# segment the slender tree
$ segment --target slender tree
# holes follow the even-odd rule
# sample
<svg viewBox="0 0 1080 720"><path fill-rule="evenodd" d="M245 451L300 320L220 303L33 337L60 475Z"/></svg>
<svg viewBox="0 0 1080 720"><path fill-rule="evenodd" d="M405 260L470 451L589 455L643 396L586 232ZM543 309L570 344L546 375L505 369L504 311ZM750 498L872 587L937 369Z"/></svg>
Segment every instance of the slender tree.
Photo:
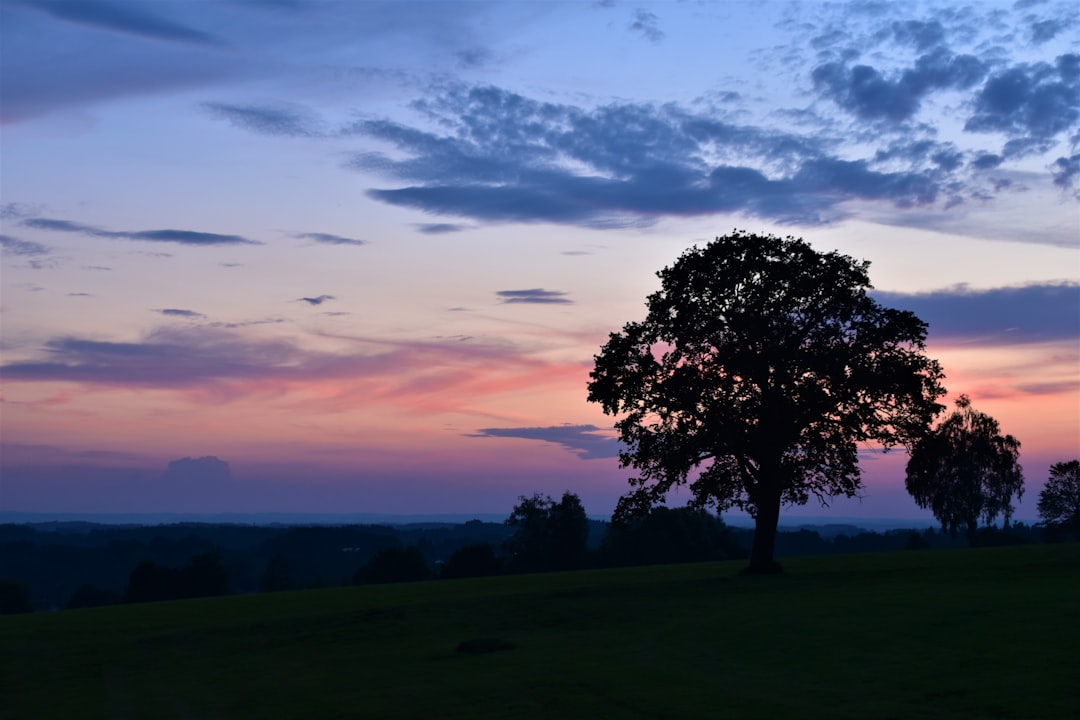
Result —
<svg viewBox="0 0 1080 720"><path fill-rule="evenodd" d="M1040 519L1048 525L1062 526L1069 529L1077 540L1080 540L1080 459L1067 462L1059 462L1051 466L1048 481L1039 495L1037 507Z"/></svg>
<svg viewBox="0 0 1080 720"><path fill-rule="evenodd" d="M875 442L886 448L916 441L942 408L935 400L944 393L940 364L924 355L926 324L909 312L882 307L867 294L869 264L835 252L821 253L802 240L735 231L701 248L695 246L658 274L662 288L647 298L647 317L612 334L595 359L587 396L614 417L622 442L621 465L638 471L616 510L616 518L637 515L662 502L671 488L688 483L695 505L723 510L739 507L755 516L755 530L749 572L777 571L774 559L775 534L782 504L805 504L811 497L856 496L862 486L856 451L860 443Z"/></svg>
<svg viewBox="0 0 1080 720"><path fill-rule="evenodd" d="M945 529L955 535L959 529L965 530L970 545L975 545L980 519L988 525L1002 515L1007 524L1014 509L1012 498L1022 498L1024 479L1018 461L1020 442L1011 435L1001 435L998 420L973 408L968 395L960 395L956 402L956 410L933 431L915 445L907 466L906 487L919 506L930 509Z"/></svg>

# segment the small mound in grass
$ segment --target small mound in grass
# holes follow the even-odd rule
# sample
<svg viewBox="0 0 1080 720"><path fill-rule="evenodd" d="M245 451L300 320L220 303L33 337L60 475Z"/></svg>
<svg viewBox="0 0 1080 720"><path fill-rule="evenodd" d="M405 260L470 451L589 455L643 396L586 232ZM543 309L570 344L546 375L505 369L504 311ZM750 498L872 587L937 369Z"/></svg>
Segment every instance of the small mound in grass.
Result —
<svg viewBox="0 0 1080 720"><path fill-rule="evenodd" d="M500 638L485 637L487 638L474 638L461 641L456 648L457 653L478 654L511 650L516 648L515 644Z"/></svg>

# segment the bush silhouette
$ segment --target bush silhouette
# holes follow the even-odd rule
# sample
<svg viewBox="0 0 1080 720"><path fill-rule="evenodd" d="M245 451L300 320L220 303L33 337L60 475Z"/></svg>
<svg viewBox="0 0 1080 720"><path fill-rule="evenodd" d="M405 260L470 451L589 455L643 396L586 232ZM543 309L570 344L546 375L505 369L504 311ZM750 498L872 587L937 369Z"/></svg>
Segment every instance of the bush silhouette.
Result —
<svg viewBox="0 0 1080 720"><path fill-rule="evenodd" d="M160 565L150 560L141 561L131 573L124 594L124 602L148 602L220 595L226 594L228 587L228 575L216 550L192 556L185 567L179 570Z"/></svg>
<svg viewBox="0 0 1080 720"><path fill-rule="evenodd" d="M29 598L29 590L25 584L8 578L0 578L0 615L31 612L33 608Z"/></svg>
<svg viewBox="0 0 1080 720"><path fill-rule="evenodd" d="M463 547L454 552L444 566L442 574L444 578L462 578L487 576L499 574L501 570L500 564L490 544L483 543Z"/></svg>
<svg viewBox="0 0 1080 720"><path fill-rule="evenodd" d="M66 609L74 609L96 607L120 603L122 598L119 594L99 588L91 584L86 584L77 588L70 597Z"/></svg>
<svg viewBox="0 0 1080 720"><path fill-rule="evenodd" d="M353 579L355 584L374 584L418 581L428 579L432 574L421 551L415 545L404 548L396 547L382 550L356 572Z"/></svg>
<svg viewBox="0 0 1080 720"><path fill-rule="evenodd" d="M656 507L643 516L612 525L605 540L604 553L609 563L636 565L707 561L739 558L745 555L732 534L722 520L701 509Z"/></svg>

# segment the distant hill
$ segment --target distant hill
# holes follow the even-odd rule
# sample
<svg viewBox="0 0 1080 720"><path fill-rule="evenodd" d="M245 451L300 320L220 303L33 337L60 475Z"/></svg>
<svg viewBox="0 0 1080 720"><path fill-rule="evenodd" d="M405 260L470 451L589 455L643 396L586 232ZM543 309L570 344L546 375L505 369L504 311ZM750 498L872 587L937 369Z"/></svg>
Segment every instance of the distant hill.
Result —
<svg viewBox="0 0 1080 720"><path fill-rule="evenodd" d="M426 514L340 513L159 513L41 513L0 511L0 523L28 524L39 526L50 523L86 523L96 525L134 525L147 526L186 523L232 524L256 526L295 525L394 525L460 524L473 520L502 523L510 513L448 513ZM879 532L901 529L923 529L937 526L937 522L928 518L888 518L828 517L801 515L781 516L780 528L788 530L808 529L816 531L824 537L868 531ZM724 523L734 527L753 527L753 518L742 514L723 514ZM609 517L593 515L591 519L605 521Z"/></svg>

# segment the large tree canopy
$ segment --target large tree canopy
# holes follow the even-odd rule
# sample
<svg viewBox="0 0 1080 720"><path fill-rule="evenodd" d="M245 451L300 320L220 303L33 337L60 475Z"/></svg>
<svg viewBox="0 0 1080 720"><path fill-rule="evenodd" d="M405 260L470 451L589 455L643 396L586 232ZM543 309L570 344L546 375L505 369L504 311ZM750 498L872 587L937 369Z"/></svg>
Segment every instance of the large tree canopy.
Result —
<svg viewBox="0 0 1080 720"><path fill-rule="evenodd" d="M968 395L960 395L956 402L957 409L914 447L907 466L906 487L919 506L930 509L945 529L954 534L960 529L966 530L970 544L974 544L980 518L989 525L1001 514L1008 521L1013 511L1012 496L1022 497L1024 480L1018 460L1020 442L1011 435L1001 435L997 420L972 408Z"/></svg>
<svg viewBox="0 0 1080 720"><path fill-rule="evenodd" d="M735 231L703 247L689 248L674 264L658 272L662 288L647 298L647 317L612 334L596 358L588 398L614 417L622 440L621 465L636 469L631 492L620 500L615 516L632 516L662 502L671 488L688 483L695 504L723 510L736 507L749 511L757 520L750 570L772 571L775 534L782 503L803 504L811 497L856 496L862 486L857 454L859 443L910 444L922 436L941 407L935 400L943 394L941 366L924 355L926 325L912 313L883 307L867 295L869 264L835 252L819 253L803 240Z"/></svg>

